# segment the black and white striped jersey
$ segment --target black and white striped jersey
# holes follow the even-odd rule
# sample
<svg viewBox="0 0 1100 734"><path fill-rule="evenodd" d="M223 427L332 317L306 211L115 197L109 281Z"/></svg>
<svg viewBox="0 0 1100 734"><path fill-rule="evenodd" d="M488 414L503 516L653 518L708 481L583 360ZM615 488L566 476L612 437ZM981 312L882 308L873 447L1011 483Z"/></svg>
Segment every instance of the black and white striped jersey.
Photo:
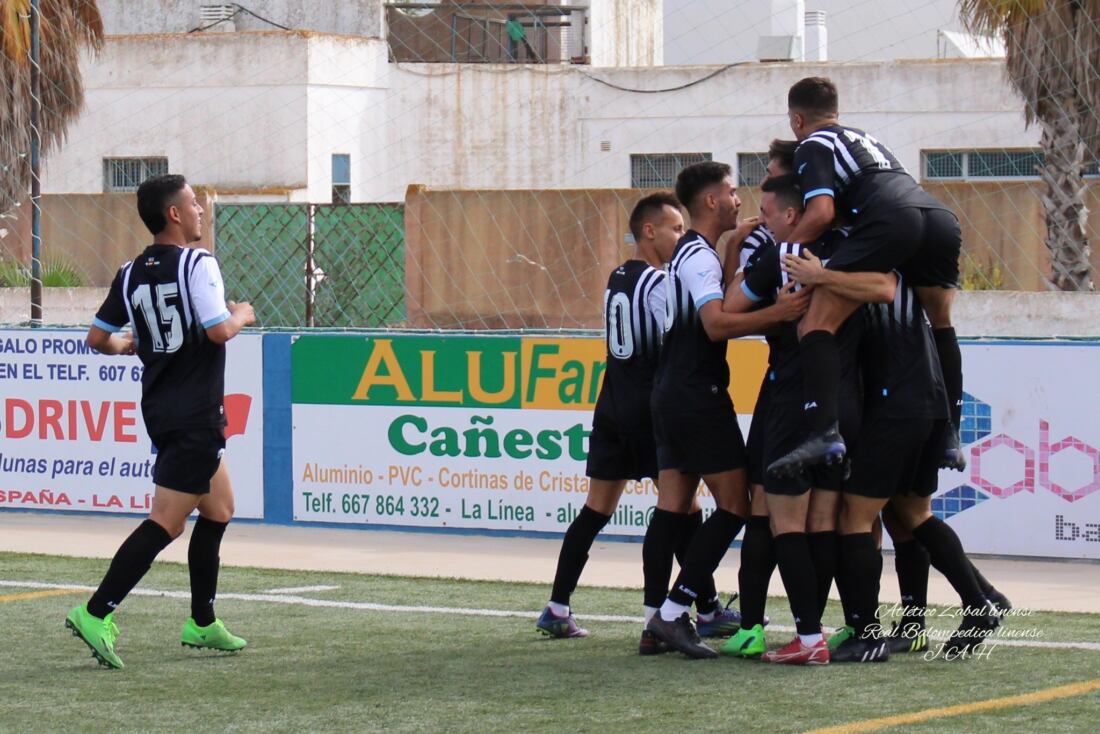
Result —
<svg viewBox="0 0 1100 734"><path fill-rule="evenodd" d="M740 273L750 269L762 253L764 248L775 244L775 240L770 230L762 224L755 227L746 237L739 250L739 266L737 272Z"/></svg>
<svg viewBox="0 0 1100 734"><path fill-rule="evenodd" d="M204 330L229 318L220 271L216 259L206 250L154 244L146 249L133 261L120 268L94 321L95 326L110 332L118 332L127 322L132 325L138 355L144 367L142 382L142 412L149 434L155 435L172 430L196 427L223 426L225 347L208 339Z"/></svg>
<svg viewBox="0 0 1100 734"><path fill-rule="evenodd" d="M625 380L636 383L651 384L656 367L665 315L666 273L640 260L627 260L610 274L604 298L605 328L607 351L607 370L605 380Z"/></svg>
<svg viewBox="0 0 1100 734"><path fill-rule="evenodd" d="M729 383L729 369L726 359L727 341L712 342L706 333L698 312L708 302L722 299L724 286L721 262L713 246L700 233L690 230L679 240L669 265L663 343L657 371L657 386L666 381L687 382L712 386L725 390Z"/></svg>
<svg viewBox="0 0 1100 734"><path fill-rule="evenodd" d="M861 348L863 376L867 406L887 411L889 415L901 418L946 418L948 414L947 394L930 324L914 290L907 285L901 275L897 275L898 285L893 302L882 304L866 304L863 308L865 326Z"/></svg>
<svg viewBox="0 0 1100 734"><path fill-rule="evenodd" d="M756 264L747 271L741 286L742 292L751 300L765 306L774 304L780 290L791 282L790 276L782 267L783 258L788 255L801 256L806 249L826 263L838 247L842 247L849 233L847 227L830 230L817 244L806 246L795 243L781 243L764 249ZM769 346L769 378L772 400L800 400L803 394L802 366L796 322L783 323L765 336ZM859 378L858 351L863 324L861 315L847 320L835 336L841 359L842 390L857 393ZM796 283L795 290L801 289L803 285Z"/></svg>
<svg viewBox="0 0 1100 734"><path fill-rule="evenodd" d="M610 274L605 295L605 322L607 354L606 371L594 409L593 426L597 430L593 433L591 449L598 457L620 449L616 447L596 444L612 436L643 435L647 444L652 443L652 427L649 406L661 340L665 306L665 272L639 260L628 260ZM644 458L648 462L655 462L655 454Z"/></svg>
<svg viewBox="0 0 1100 734"><path fill-rule="evenodd" d="M837 213L852 219L871 210L887 210L906 207L945 208L942 204L925 192L899 162L891 150L872 136L861 130L840 125L830 125L816 131L800 142L795 152L794 165L806 201L824 195L834 198Z"/></svg>

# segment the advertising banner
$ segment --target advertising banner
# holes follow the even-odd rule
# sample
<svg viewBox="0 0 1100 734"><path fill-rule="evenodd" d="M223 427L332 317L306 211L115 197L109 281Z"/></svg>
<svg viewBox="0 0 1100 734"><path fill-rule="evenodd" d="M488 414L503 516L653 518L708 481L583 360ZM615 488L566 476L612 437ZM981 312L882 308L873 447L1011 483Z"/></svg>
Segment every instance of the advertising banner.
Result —
<svg viewBox="0 0 1100 734"><path fill-rule="evenodd" d="M103 356L89 349L80 330L9 329L0 331L0 507L26 509L134 513L148 513L154 491L152 473L155 451L145 430L140 407L142 365L136 356ZM262 335L240 335L228 343L225 406L228 420L226 457L233 479L238 517L259 518L263 517L263 456Z"/></svg>
<svg viewBox="0 0 1100 734"><path fill-rule="evenodd" d="M583 505L588 485L584 474L592 410L604 369L604 341L584 338L317 335L297 337L292 347L293 511L296 521L529 531L563 532ZM967 389L962 437L971 463L965 474L943 471L933 510L956 528L970 552L1100 559L1100 425L1092 418L1100 412L1100 394L1091 377L1100 373L1100 347L1079 343L975 343L962 347ZM754 339L730 342L731 394L746 430L766 363L766 345ZM630 484L605 534L643 536L656 498L655 489L649 481ZM713 500L703 496L704 509L713 508Z"/></svg>
<svg viewBox="0 0 1100 734"><path fill-rule="evenodd" d="M292 346L293 414L294 519L300 521L563 532L584 504L588 486L585 469L592 412L606 363L603 339L569 338L410 336L300 336ZM643 536L657 496L653 482L629 482L619 507L604 532L618 535ZM766 349L760 342L731 343L730 358L743 374L754 374L754 384L733 394L739 409L751 413L766 361ZM714 508L710 497L702 497L704 508Z"/></svg>

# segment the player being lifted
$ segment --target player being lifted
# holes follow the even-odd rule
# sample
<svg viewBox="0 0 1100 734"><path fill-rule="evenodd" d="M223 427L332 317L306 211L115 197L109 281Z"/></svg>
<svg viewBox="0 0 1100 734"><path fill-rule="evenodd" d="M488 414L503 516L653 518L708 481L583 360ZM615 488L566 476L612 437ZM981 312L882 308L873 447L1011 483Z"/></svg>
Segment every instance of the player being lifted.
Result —
<svg viewBox="0 0 1100 734"><path fill-rule="evenodd" d="M888 303L861 288L860 280L871 274L826 269L814 255L786 256L783 262L791 278L868 304L856 317L865 320L863 341L860 348L865 400L862 426L851 459L851 473L844 486L840 523L840 552L837 579L848 622L853 628L831 652L832 662L879 662L888 658L893 644L879 630L877 614L882 557L872 533L874 522L888 502L905 527L928 552L932 564L946 576L965 604L964 619L948 645L951 650L966 650L989 634L999 623L997 612L989 602L954 530L930 512L930 497L935 493L948 417L947 395L932 333L916 291L898 273L889 274Z"/></svg>
<svg viewBox="0 0 1100 734"><path fill-rule="evenodd" d="M636 204L630 218L630 229L642 259L627 260L610 274L604 304L607 351L607 368L595 408L587 467L590 484L586 503L567 531L561 548L550 601L537 622L537 629L552 637L582 637L588 634L575 620L569 604L595 538L606 525L616 509L628 480L657 479L657 462L649 406L653 378L665 315L666 274L664 268L685 228L678 201L669 192L648 195ZM683 523L702 519L700 514L676 514L670 544L654 543L649 534L643 548L647 600L659 606L668 588L674 547L686 535ZM718 608L717 593L708 601L714 608L700 610L700 623L716 628L737 626L731 612ZM639 650L643 655L661 651L651 634L644 632ZM663 518L655 516L658 537Z"/></svg>
<svg viewBox="0 0 1100 734"><path fill-rule="evenodd" d="M653 418L659 470L658 509L681 513L694 494L701 476L718 506L692 539L681 571L658 613L648 623L646 628L664 643L693 657L716 657L718 653L701 642L687 612L711 578L730 544L749 518L750 506L746 477L746 449L729 394L729 368L726 359L727 339L763 331L802 314L808 301L807 294L784 292L774 306L743 315L723 311L723 269L714 245L722 235L736 227L740 201L733 186L730 166L715 161L688 166L677 175L676 196L690 212L692 227L679 241L670 264L665 335L658 363L652 399Z"/></svg>
<svg viewBox="0 0 1100 734"><path fill-rule="evenodd" d="M235 652L246 646L245 640L230 633L214 613L221 540L235 509L229 474L222 457L225 449L224 383L225 343L254 321L253 309L248 303L226 303L219 267L213 255L195 245L201 239L203 210L190 186L180 175L163 175L146 180L137 190L138 213L153 236L153 244L119 270L86 338L90 346L103 354L138 354L143 366L141 408L147 431L157 451L153 472L156 487L150 515L121 545L100 585L88 602L70 610L65 624L91 648L94 657L104 666L122 668L124 664L114 648L119 633L113 617L117 607L147 572L156 556L184 531L187 518L197 508L199 513L188 547L192 615L183 625L181 643L193 647ZM120 331L129 322L133 334Z"/></svg>
<svg viewBox="0 0 1100 734"><path fill-rule="evenodd" d="M892 152L870 134L839 124L837 88L827 79L812 76L794 84L788 92L788 115L792 130L800 143L795 154L795 169L805 196L806 212L790 237L792 243L812 244L841 217L853 225L845 246L830 261L827 268L842 272L889 272L898 268L910 286L915 289L930 319L950 405L950 423L943 437L942 466L962 470L966 462L958 440L962 390L961 356L951 320L951 308L957 283L961 236L958 220L947 207L924 191L898 162ZM809 310L799 326L800 349L804 365L806 423L810 433L801 444L769 467L769 471L789 475L808 465L839 462L845 455L844 441L836 426L839 365L835 334L860 303L829 289L816 289Z"/></svg>

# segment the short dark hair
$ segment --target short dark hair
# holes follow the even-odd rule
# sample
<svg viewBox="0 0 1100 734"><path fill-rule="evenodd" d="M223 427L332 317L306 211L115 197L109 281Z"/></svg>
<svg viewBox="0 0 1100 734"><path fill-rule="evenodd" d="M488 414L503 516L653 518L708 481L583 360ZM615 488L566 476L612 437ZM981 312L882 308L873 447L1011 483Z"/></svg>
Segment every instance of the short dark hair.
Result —
<svg viewBox="0 0 1100 734"><path fill-rule="evenodd" d="M153 235L160 234L168 224L165 213L171 199L179 193L188 184L184 176L176 174L165 174L152 177L141 183L137 190L137 206L139 215L146 226Z"/></svg>
<svg viewBox="0 0 1100 734"><path fill-rule="evenodd" d="M794 171L794 154L799 141L789 140L774 139L769 145L768 154L768 159L777 159L786 171Z"/></svg>
<svg viewBox="0 0 1100 734"><path fill-rule="evenodd" d="M661 212L666 205L678 211L680 210L680 204L676 197L668 192L659 192L648 195L636 203L629 218L629 228L636 242L640 241L643 225L653 217Z"/></svg>
<svg viewBox="0 0 1100 734"><path fill-rule="evenodd" d="M789 89L788 98L788 109L796 110L815 120L830 117L835 117L838 113L838 94L836 86L828 78L820 77L808 77L797 82Z"/></svg>
<svg viewBox="0 0 1100 734"><path fill-rule="evenodd" d="M762 184L761 189L764 193L774 193L780 205L802 211L804 206L803 194L796 175L792 173L780 176L767 178Z"/></svg>
<svg viewBox="0 0 1100 734"><path fill-rule="evenodd" d="M687 166L679 172L675 187L675 194L680 203L690 211L698 194L707 187L720 182L725 178L732 175L732 170L729 164L713 161L704 161Z"/></svg>

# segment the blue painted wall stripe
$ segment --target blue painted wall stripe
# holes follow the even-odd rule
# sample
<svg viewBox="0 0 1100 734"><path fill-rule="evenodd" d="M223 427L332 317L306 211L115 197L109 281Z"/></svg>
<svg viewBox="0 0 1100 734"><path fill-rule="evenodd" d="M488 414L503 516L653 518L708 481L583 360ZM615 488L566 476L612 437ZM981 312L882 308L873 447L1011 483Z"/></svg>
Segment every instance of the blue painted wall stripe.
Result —
<svg viewBox="0 0 1100 734"><path fill-rule="evenodd" d="M291 334L266 334L263 339L264 443L264 521L272 523L291 523L293 519L292 417L291 402Z"/></svg>

